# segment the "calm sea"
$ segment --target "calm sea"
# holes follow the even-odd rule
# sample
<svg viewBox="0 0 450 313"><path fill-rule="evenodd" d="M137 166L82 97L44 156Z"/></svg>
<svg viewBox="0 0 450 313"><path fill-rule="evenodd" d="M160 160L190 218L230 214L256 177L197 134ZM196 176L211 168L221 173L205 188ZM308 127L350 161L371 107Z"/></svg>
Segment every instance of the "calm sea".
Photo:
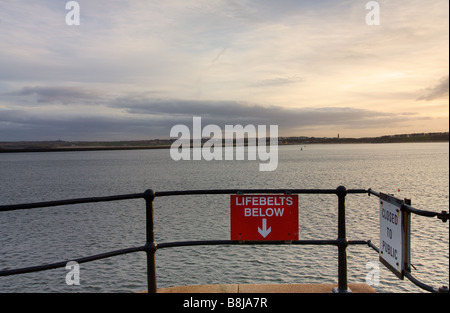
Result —
<svg viewBox="0 0 450 313"><path fill-rule="evenodd" d="M110 151L0 154L0 205L142 192L150 188L156 191L232 188L333 188L343 185L348 188L364 188L393 194L399 198L411 198L413 207L434 211L449 211L449 143L416 143L406 144L311 145L303 146L280 146L278 169L272 172L259 172L259 161L172 161L168 150ZM23 267L73 259L128 247L139 246L145 243L145 209L143 199L110 203L88 204L0 213L0 269ZM337 283L337 248L333 246L284 246L213 246L164 249L156 253L158 287L192 284L239 283ZM68 270L64 268L0 278L0 292L134 292L146 290L146 260L144 252L80 264L80 285L66 285ZM155 198L156 241L160 243L174 241L230 238L230 219L229 196L196 196ZM435 286L449 285L449 223L412 215L412 254L413 275L425 283ZM337 239L337 197L333 195L299 195L299 239ZM379 262L377 253L365 245L348 248L348 277L350 283L364 283L371 269L365 266L371 261L379 264L379 283L374 287L377 292L423 292L407 280L399 280ZM347 195L347 236L349 240L371 240L379 247L378 197L363 195Z"/></svg>

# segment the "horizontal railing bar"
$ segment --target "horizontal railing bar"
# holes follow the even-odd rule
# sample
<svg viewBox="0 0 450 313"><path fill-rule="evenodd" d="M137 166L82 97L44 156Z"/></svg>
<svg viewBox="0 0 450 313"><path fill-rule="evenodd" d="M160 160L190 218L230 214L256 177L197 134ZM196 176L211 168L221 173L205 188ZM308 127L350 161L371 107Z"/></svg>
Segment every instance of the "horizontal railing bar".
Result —
<svg viewBox="0 0 450 313"><path fill-rule="evenodd" d="M218 190L193 190L177 191L173 191L155 192L155 197L173 196L182 195L192 195L225 194L247 194L252 193L257 194L270 193L287 194L285 193L298 194L304 193L325 194L335 194L337 189L323 189L319 190L307 189L222 189Z"/></svg>
<svg viewBox="0 0 450 313"><path fill-rule="evenodd" d="M248 194L252 193L257 194L273 193L282 194L336 194L338 190L334 189L219 189L215 190L193 190L175 191L171 191L155 192L155 197L173 196L182 195L195 195L218 194ZM359 193L361 194L369 192L364 189L348 189L347 193L355 194Z"/></svg>
<svg viewBox="0 0 450 313"><path fill-rule="evenodd" d="M173 196L180 195L195 195L218 194L263 193L298 194L336 194L336 189L220 189L218 190L197 190L171 191L155 192L155 197ZM136 194L131 194L108 196L101 197L79 198L64 200L30 203L7 205L0 205L0 212L28 209L59 206L88 203L103 202L135 199L144 198L145 193L134 193ZM450 213L444 212L435 212L416 209L410 205L404 204L403 207L412 213L423 216L430 217L434 217L438 216L442 219L448 219ZM346 191L349 194L359 194L368 193L379 197L381 194L371 189L367 190L363 189L350 189Z"/></svg>
<svg viewBox="0 0 450 313"><path fill-rule="evenodd" d="M372 241L368 240L348 240L347 243L349 245L366 245L370 246L370 242Z"/></svg>
<svg viewBox="0 0 450 313"><path fill-rule="evenodd" d="M169 242L156 245L152 245L128 248L109 252L86 257L60 262L31 267L0 271L0 276L6 276L29 273L65 267L69 261L74 261L78 263L84 263L111 257L132 253L150 250L154 250L167 248L193 246L218 245L285 245L289 244L296 245L338 245L338 240L306 240L284 241L247 241L225 240L201 240L199 241ZM448 292L448 289L440 289L424 284L412 276L409 272L405 271L405 276L413 283L420 288L430 292ZM352 240L348 241L348 245L367 245L372 248L378 253L379 251L377 247L369 240Z"/></svg>
<svg viewBox="0 0 450 313"><path fill-rule="evenodd" d="M249 241L227 240L198 240L194 241L170 242L152 245L147 245L122 249L95 255L54 263L22 268L0 271L0 277L4 276L8 276L35 272L65 267L69 261L74 261L80 264L84 263L121 255L138 252L155 250L167 248L193 246L220 245L286 245L290 244L295 245L338 245L338 240L306 240L284 241ZM348 241L348 244L368 244L368 241L358 240L353 241Z"/></svg>
<svg viewBox="0 0 450 313"><path fill-rule="evenodd" d="M138 193L134 194L130 194L109 196L100 197L79 198L64 200L52 201L33 203L29 203L9 205L0 205L0 212L28 209L49 207L78 204L87 203L104 202L113 201L126 200L142 198L144 197L144 193Z"/></svg>
<svg viewBox="0 0 450 313"><path fill-rule="evenodd" d="M297 194L336 194L336 189L219 189L215 190L195 190L171 191L155 192L155 197L173 196L180 195L195 195L218 194L261 193L275 193L284 194L288 193ZM145 193L134 193L136 194L131 194L108 196L101 197L79 198L64 200L30 203L7 205L0 205L0 212L12 211L17 210L38 208L60 206L87 203L104 202L111 201L126 200L144 198ZM351 189L346 191L349 193L367 193L367 190L361 189Z"/></svg>
<svg viewBox="0 0 450 313"><path fill-rule="evenodd" d="M307 240L279 241L254 241L248 240L244 241L234 240L204 240L202 241L190 241L176 242L172 242L157 244L157 249L169 248L176 247L197 246L208 245L336 245L338 244L337 240Z"/></svg>
<svg viewBox="0 0 450 313"><path fill-rule="evenodd" d="M157 249L169 248L176 247L195 246L206 245L339 245L341 241L335 240L299 240L285 241L281 240L277 241L270 240L264 241L252 241L248 240L244 241L234 240L206 240L202 241L194 241L172 242L157 244ZM346 242L350 245L367 245L371 241L357 240L351 240Z"/></svg>

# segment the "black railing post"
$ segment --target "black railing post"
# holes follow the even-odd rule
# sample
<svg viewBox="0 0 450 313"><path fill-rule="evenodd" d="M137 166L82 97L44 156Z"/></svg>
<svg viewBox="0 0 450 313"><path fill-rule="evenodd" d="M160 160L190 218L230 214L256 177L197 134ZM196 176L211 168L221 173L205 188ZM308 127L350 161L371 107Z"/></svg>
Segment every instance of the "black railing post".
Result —
<svg viewBox="0 0 450 313"><path fill-rule="evenodd" d="M155 197L153 190L146 190L144 193L144 198L146 202L146 249L145 249L147 256L147 275L148 293L156 293L157 291L156 266L155 259L156 246L155 242L154 229L154 218L153 201Z"/></svg>
<svg viewBox="0 0 450 313"><path fill-rule="evenodd" d="M345 202L345 198L347 194L347 189L343 186L339 186L336 190L336 194L338 197L338 237L337 241L338 251L338 288L334 288L332 292L339 293L349 293L352 291L348 288L347 281L347 255L346 248L347 250L348 242L346 236L346 223Z"/></svg>

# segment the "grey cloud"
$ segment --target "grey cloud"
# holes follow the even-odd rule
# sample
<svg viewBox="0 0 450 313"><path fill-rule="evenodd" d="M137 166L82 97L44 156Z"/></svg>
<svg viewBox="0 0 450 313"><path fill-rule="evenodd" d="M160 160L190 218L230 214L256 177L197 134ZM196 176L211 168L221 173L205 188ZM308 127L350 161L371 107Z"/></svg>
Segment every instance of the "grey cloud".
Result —
<svg viewBox="0 0 450 313"><path fill-rule="evenodd" d="M387 126L391 123L397 122L400 116L405 121L416 116L412 112L406 112L395 115L377 111L345 107L299 108L284 108L280 106L266 106L235 101L207 101L167 99L142 99L131 101L124 99L118 99L110 105L116 108L121 108L130 114L171 117L184 121L189 125L192 121L192 116L201 116L205 124L215 124L223 127L227 124L238 124L279 125L281 131L288 131L300 130L304 127L335 125L346 128L352 128L373 127L378 128Z"/></svg>
<svg viewBox="0 0 450 313"><path fill-rule="evenodd" d="M427 88L425 91L425 94L424 94L417 99L418 100L426 100L428 101L441 98L441 97L448 96L449 92L449 76L447 76L440 79L439 83L435 86L431 88Z"/></svg>
<svg viewBox="0 0 450 313"><path fill-rule="evenodd" d="M28 99L34 99L39 104L47 103L70 104L80 104L88 102L91 102L95 100L99 101L100 94L95 91L83 88L77 87L25 87L20 90L6 93L0 95L0 97L10 97L14 98L18 97Z"/></svg>
<svg viewBox="0 0 450 313"><path fill-rule="evenodd" d="M191 116L195 115L198 116L213 117L216 119L232 119L237 118L254 113L254 106L248 105L244 103L236 101L214 101L190 100L168 99L146 99L148 98L138 99L118 98L110 103L109 107L125 109L127 113L136 114L165 115L176 116Z"/></svg>
<svg viewBox="0 0 450 313"><path fill-rule="evenodd" d="M93 140L121 140L144 139L152 138L160 136L168 136L169 132L167 127L170 123L163 118L154 119L150 117L145 118L141 118L137 116L119 116L121 117L103 115L53 116L48 116L45 114L31 114L24 110L0 110L0 141L39 140L84 140L88 141Z"/></svg>

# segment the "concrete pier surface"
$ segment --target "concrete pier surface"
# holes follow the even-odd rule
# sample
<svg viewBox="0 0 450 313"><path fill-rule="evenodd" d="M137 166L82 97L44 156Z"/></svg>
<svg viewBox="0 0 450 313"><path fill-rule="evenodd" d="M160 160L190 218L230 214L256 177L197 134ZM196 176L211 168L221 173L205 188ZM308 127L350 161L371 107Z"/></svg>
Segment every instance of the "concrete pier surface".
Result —
<svg viewBox="0 0 450 313"><path fill-rule="evenodd" d="M211 285L201 285L179 286L164 288L160 288L156 291L159 293L331 293L333 288L337 288L337 284L213 284ZM352 293L375 293L375 290L369 285L361 283L356 283L352 284L347 284Z"/></svg>

